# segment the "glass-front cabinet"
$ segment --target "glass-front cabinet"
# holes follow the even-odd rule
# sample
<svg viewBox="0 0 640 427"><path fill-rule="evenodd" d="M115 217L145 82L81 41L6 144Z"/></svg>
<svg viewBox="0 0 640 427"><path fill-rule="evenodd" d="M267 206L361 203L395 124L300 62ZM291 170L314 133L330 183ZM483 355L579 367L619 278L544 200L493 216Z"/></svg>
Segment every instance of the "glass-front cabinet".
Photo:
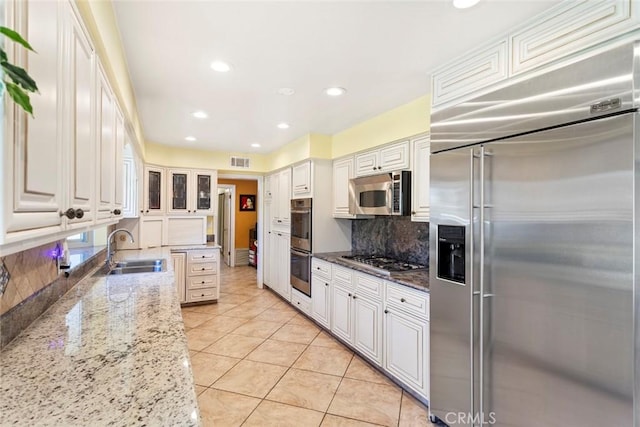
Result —
<svg viewBox="0 0 640 427"><path fill-rule="evenodd" d="M165 170L164 168L147 165L145 166L144 187L144 195L143 206L140 212L145 215L160 215L164 214L165 208L165 183L164 178Z"/></svg>
<svg viewBox="0 0 640 427"><path fill-rule="evenodd" d="M217 188L217 174L215 171L195 170L185 170L169 169L167 183L168 187L168 198L169 204L167 209L167 213L174 214L191 215L195 214L206 215L213 215L215 201L212 196L215 188Z"/></svg>

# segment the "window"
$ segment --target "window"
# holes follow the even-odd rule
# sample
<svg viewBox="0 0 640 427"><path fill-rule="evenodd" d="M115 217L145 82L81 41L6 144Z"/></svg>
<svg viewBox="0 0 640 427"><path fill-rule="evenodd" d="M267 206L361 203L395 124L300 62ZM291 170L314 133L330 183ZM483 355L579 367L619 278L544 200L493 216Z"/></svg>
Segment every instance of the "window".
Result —
<svg viewBox="0 0 640 427"><path fill-rule="evenodd" d="M67 241L69 248L73 248L86 247L93 246L93 237L94 233L92 232L85 232L74 235L67 237Z"/></svg>

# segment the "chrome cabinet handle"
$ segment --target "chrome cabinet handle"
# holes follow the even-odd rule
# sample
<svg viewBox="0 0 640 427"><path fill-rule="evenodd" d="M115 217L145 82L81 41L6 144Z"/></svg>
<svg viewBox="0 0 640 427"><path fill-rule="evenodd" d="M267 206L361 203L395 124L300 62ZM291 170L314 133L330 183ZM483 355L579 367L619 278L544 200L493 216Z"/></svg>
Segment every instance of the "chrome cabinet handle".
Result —
<svg viewBox="0 0 640 427"><path fill-rule="evenodd" d="M76 216L76 211L72 208L70 208L63 212L62 211L59 213L60 217L65 216L69 219L74 219Z"/></svg>

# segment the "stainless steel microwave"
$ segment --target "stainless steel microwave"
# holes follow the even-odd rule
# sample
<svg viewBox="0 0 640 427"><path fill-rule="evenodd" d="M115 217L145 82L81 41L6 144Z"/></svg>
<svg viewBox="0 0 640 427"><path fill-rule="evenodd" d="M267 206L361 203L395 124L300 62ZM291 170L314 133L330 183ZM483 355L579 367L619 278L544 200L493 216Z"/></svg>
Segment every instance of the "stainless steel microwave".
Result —
<svg viewBox="0 0 640 427"><path fill-rule="evenodd" d="M353 215L409 215L411 202L411 171L397 171L393 172L349 179L349 213Z"/></svg>

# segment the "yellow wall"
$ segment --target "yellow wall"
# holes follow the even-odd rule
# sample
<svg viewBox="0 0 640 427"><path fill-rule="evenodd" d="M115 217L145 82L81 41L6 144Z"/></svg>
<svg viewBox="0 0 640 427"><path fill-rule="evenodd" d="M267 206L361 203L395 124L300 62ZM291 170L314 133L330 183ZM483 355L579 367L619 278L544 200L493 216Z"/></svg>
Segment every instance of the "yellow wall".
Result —
<svg viewBox="0 0 640 427"><path fill-rule="evenodd" d="M255 227L257 220L257 211L240 211L240 195L254 195L258 196L257 191L257 181L252 180L219 179L217 184L228 184L236 186L235 205L235 248L249 248L249 230ZM259 202L256 197L256 204L260 203Z"/></svg>
<svg viewBox="0 0 640 427"><path fill-rule="evenodd" d="M221 173L251 173L262 174L269 171L267 158L263 155L252 153L237 153L208 151L196 149L176 147L152 143L148 141L146 143L146 162L159 165L171 167L216 169ZM250 169L230 168L230 155L250 158Z"/></svg>
<svg viewBox="0 0 640 427"><path fill-rule="evenodd" d="M332 137L332 159L359 151L367 149L396 140L428 131L430 126L430 95L425 95L407 104L401 106L335 134Z"/></svg>
<svg viewBox="0 0 640 427"><path fill-rule="evenodd" d="M141 125L138 115L136 101L123 48L111 1L76 0L78 10L90 34L109 80L127 120L132 125L138 140L138 151L143 157L145 154L144 139Z"/></svg>

